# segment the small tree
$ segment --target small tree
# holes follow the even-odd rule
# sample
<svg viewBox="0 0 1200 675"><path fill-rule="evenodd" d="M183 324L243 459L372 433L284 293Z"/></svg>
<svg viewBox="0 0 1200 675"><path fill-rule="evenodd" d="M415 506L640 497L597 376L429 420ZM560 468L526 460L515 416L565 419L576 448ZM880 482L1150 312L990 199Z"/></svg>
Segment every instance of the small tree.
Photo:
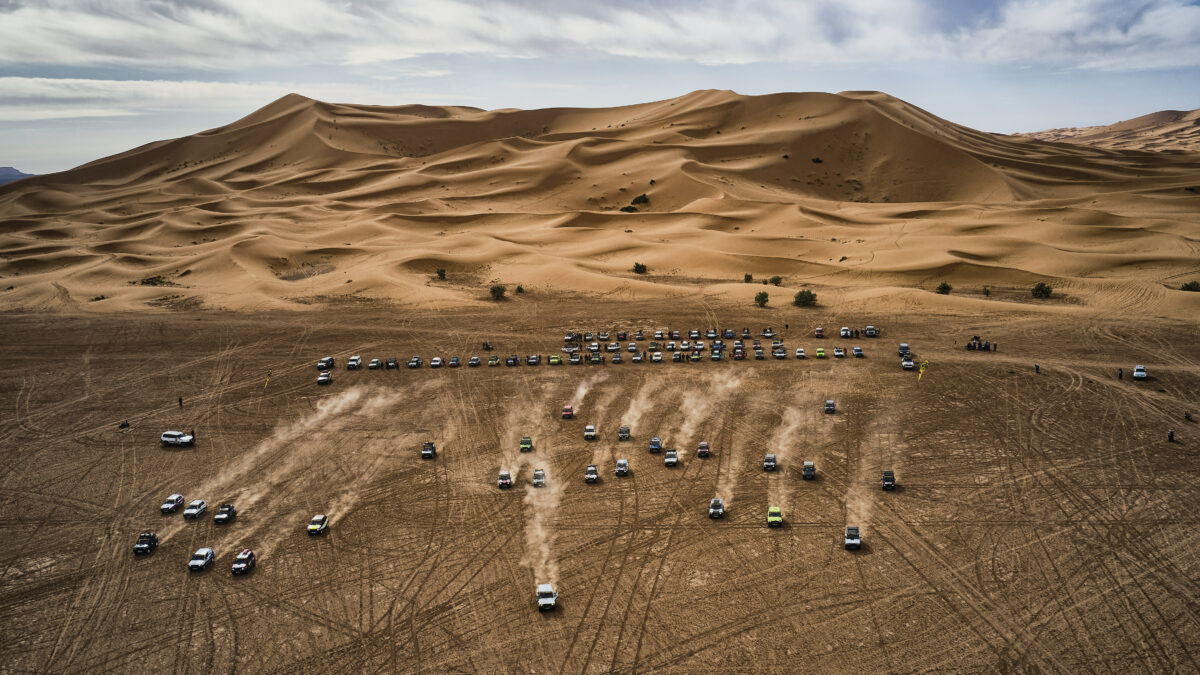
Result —
<svg viewBox="0 0 1200 675"><path fill-rule="evenodd" d="M750 273L745 273L744 276L744 282L747 283L752 283L753 281L753 275Z"/></svg>
<svg viewBox="0 0 1200 675"><path fill-rule="evenodd" d="M990 297L991 293L990 289L986 286L983 286L982 290L982 294L986 297Z"/></svg>
<svg viewBox="0 0 1200 675"><path fill-rule="evenodd" d="M504 299L506 292L506 287L502 284L491 285L490 292L492 299L498 301Z"/></svg>
<svg viewBox="0 0 1200 675"><path fill-rule="evenodd" d="M1051 297L1053 290L1049 285L1044 282L1038 282L1031 290L1031 295L1035 298L1041 298L1043 299Z"/></svg>
<svg viewBox="0 0 1200 675"><path fill-rule="evenodd" d="M444 280L446 276L446 270L443 268L439 268L435 271L437 275L440 280Z"/></svg>
<svg viewBox="0 0 1200 675"><path fill-rule="evenodd" d="M754 298L754 302L760 307L765 307L769 300L769 294L765 291L761 291L756 294Z"/></svg>
<svg viewBox="0 0 1200 675"><path fill-rule="evenodd" d="M1196 292L1200 292L1200 281L1193 280L1185 283L1181 285L1180 290L1187 291Z"/></svg>
<svg viewBox="0 0 1200 675"><path fill-rule="evenodd" d="M780 286L782 281L782 277L777 275L770 277L769 282L772 285L776 286Z"/></svg>
<svg viewBox="0 0 1200 675"><path fill-rule="evenodd" d="M644 264L639 262L635 262L633 266L633 272L637 274L646 274L648 267Z"/></svg>
<svg viewBox="0 0 1200 675"><path fill-rule="evenodd" d="M949 295L952 290L952 286L943 280L936 289L937 294Z"/></svg>
<svg viewBox="0 0 1200 675"><path fill-rule="evenodd" d="M796 293L794 297L794 305L801 307L810 307L817 304L817 295L811 290L804 289Z"/></svg>

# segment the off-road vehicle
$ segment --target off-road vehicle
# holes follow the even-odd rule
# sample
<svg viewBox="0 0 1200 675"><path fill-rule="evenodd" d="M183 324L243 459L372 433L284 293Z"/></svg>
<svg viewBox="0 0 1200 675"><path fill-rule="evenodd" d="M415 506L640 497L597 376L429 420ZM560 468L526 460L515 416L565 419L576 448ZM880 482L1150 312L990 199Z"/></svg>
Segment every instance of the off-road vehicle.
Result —
<svg viewBox="0 0 1200 675"><path fill-rule="evenodd" d="M823 328L817 327L814 331L814 337L820 339L825 337L824 335Z"/></svg>
<svg viewBox="0 0 1200 675"><path fill-rule="evenodd" d="M678 463L678 451L673 449L671 450L667 450L664 455L664 466L669 467L675 467Z"/></svg>
<svg viewBox="0 0 1200 675"><path fill-rule="evenodd" d="M331 371L324 371L319 374L317 382L318 385L328 385L332 383L332 376Z"/></svg>
<svg viewBox="0 0 1200 675"><path fill-rule="evenodd" d="M662 451L662 440L658 437L652 437L649 442L649 453L658 453Z"/></svg>
<svg viewBox="0 0 1200 675"><path fill-rule="evenodd" d="M777 527L782 527L783 521L781 507L775 506L771 506L768 508L767 519L767 523L768 527L776 528Z"/></svg>
<svg viewBox="0 0 1200 675"><path fill-rule="evenodd" d="M368 364L368 369L375 370L381 369L382 364L379 358L373 358Z"/></svg>
<svg viewBox="0 0 1200 675"><path fill-rule="evenodd" d="M597 353L592 353L589 358L589 364L603 364L605 360L604 356Z"/></svg>
<svg viewBox="0 0 1200 675"><path fill-rule="evenodd" d="M491 355L487 363L488 367L497 367L500 363L500 357L497 355Z"/></svg>
<svg viewBox="0 0 1200 675"><path fill-rule="evenodd" d="M902 360L901 365L902 369L907 370L912 370L915 368L915 364L911 356L905 356Z"/></svg>
<svg viewBox="0 0 1200 675"><path fill-rule="evenodd" d="M1148 374L1145 365L1136 365L1133 372L1132 376L1134 380L1144 380L1148 378Z"/></svg>
<svg viewBox="0 0 1200 675"><path fill-rule="evenodd" d="M572 405L564 405L561 412L562 419L574 419L574 410Z"/></svg>
<svg viewBox="0 0 1200 675"><path fill-rule="evenodd" d="M424 361L418 356L413 356L406 364L408 368L412 369L416 369L421 367Z"/></svg>
<svg viewBox="0 0 1200 675"><path fill-rule="evenodd" d="M362 356L356 355L349 358L347 362L347 370L356 370L361 368L362 364Z"/></svg>
<svg viewBox="0 0 1200 675"><path fill-rule="evenodd" d="M765 455L763 463L763 467L764 471L775 471L777 468L777 464L776 455L770 453Z"/></svg>
<svg viewBox="0 0 1200 675"><path fill-rule="evenodd" d="M170 514L174 513L183 505L185 500L182 494L170 494L161 506L160 509L163 514Z"/></svg>
<svg viewBox="0 0 1200 675"><path fill-rule="evenodd" d="M910 349L908 343L900 343L898 350L898 355L902 357L906 356L911 354Z"/></svg>
<svg viewBox="0 0 1200 675"><path fill-rule="evenodd" d="M194 440L193 436L181 431L164 431L160 437L160 441L163 447L190 447L194 445Z"/></svg>
<svg viewBox="0 0 1200 675"><path fill-rule="evenodd" d="M317 363L317 370L329 370L335 366L335 361L333 357L322 357Z"/></svg>
<svg viewBox="0 0 1200 675"><path fill-rule="evenodd" d="M618 459L616 462L615 471L615 475L620 476L627 476L630 470L628 460L624 459Z"/></svg>
<svg viewBox="0 0 1200 675"><path fill-rule="evenodd" d="M538 584L536 593L537 605L539 611L551 611L555 609L558 597L558 595L551 584Z"/></svg>
<svg viewBox="0 0 1200 675"><path fill-rule="evenodd" d="M630 359L634 363L639 363L643 362L643 354L639 352L635 352Z"/></svg>
<svg viewBox="0 0 1200 675"><path fill-rule="evenodd" d="M510 472L501 470L498 475L498 488L503 489L512 488L512 480Z"/></svg>
<svg viewBox="0 0 1200 675"><path fill-rule="evenodd" d="M815 354L816 358L821 359L826 358L826 354L823 347L818 347Z"/></svg>
<svg viewBox="0 0 1200 675"><path fill-rule="evenodd" d="M393 357L386 359L385 366L385 370L395 369L399 369L399 364L398 359Z"/></svg>
<svg viewBox="0 0 1200 675"><path fill-rule="evenodd" d="M481 366L481 359L477 356L472 356L468 361L468 367L472 368Z"/></svg>
<svg viewBox="0 0 1200 675"><path fill-rule="evenodd" d="M201 499L197 499L189 503L183 514L185 519L196 519L207 511L207 504L205 500Z"/></svg>
<svg viewBox="0 0 1200 675"><path fill-rule="evenodd" d="M532 483L533 487L545 487L546 481L545 470L538 468L533 471Z"/></svg>
<svg viewBox="0 0 1200 675"><path fill-rule="evenodd" d="M826 414L835 414L836 410L835 402L832 400L826 400L824 409Z"/></svg>
<svg viewBox="0 0 1200 675"><path fill-rule="evenodd" d="M156 533L149 531L145 531L140 533L133 547L134 554L139 555L147 555L153 552L157 547L159 542Z"/></svg>
<svg viewBox="0 0 1200 675"><path fill-rule="evenodd" d="M532 354L527 356L526 361L527 365L531 366L535 366L540 365L541 361L541 355L536 354Z"/></svg>
<svg viewBox="0 0 1200 675"><path fill-rule="evenodd" d="M456 368L460 367L460 361L459 357L455 356L454 357L450 357L447 363L447 367L452 368Z"/></svg>
<svg viewBox="0 0 1200 675"><path fill-rule="evenodd" d="M597 434L596 427L591 424L585 425L583 435L584 439L589 441L596 440Z"/></svg>
<svg viewBox="0 0 1200 675"><path fill-rule="evenodd" d="M422 459L432 459L436 458L436 449L434 441L425 441L422 446L420 455Z"/></svg>
<svg viewBox="0 0 1200 675"><path fill-rule="evenodd" d="M237 516L237 508L231 503L222 503L219 507L218 511L213 518L215 524L228 524L234 521Z"/></svg>
<svg viewBox="0 0 1200 675"><path fill-rule="evenodd" d="M845 338L849 338L853 336L852 330L848 327L841 327L839 333L840 337Z"/></svg>
<svg viewBox="0 0 1200 675"><path fill-rule="evenodd" d="M725 514L725 507L722 499L718 498L714 498L710 500L708 512L710 518L715 519L722 518Z"/></svg>
<svg viewBox="0 0 1200 675"><path fill-rule="evenodd" d="M596 483L599 479L597 465L588 465L585 470L585 483Z"/></svg>
<svg viewBox="0 0 1200 675"><path fill-rule="evenodd" d="M886 491L894 490L896 484L894 472L890 470L886 470L882 472L882 489Z"/></svg>
<svg viewBox="0 0 1200 675"><path fill-rule="evenodd" d="M843 347L834 347L834 358L844 358L845 354L845 351Z"/></svg>
<svg viewBox="0 0 1200 675"><path fill-rule="evenodd" d="M582 362L582 357L580 353L576 352L571 354L568 360L570 365L580 365Z"/></svg>
<svg viewBox="0 0 1200 675"><path fill-rule="evenodd" d="M618 434L618 441L628 441L631 437L631 433L629 425L623 425L619 427Z"/></svg>
<svg viewBox="0 0 1200 675"><path fill-rule="evenodd" d="M624 362L622 355L619 352L612 355L611 359L611 363L616 364L620 364Z"/></svg>
<svg viewBox="0 0 1200 675"><path fill-rule="evenodd" d="M523 453L527 452L531 452L533 448L531 437L527 436L522 436L519 442L519 451Z"/></svg>
<svg viewBox="0 0 1200 675"><path fill-rule="evenodd" d="M596 336L597 340L602 341L606 341L610 340L610 333L607 331L602 331Z"/></svg>
<svg viewBox="0 0 1200 675"><path fill-rule="evenodd" d="M651 353L651 361L657 363L662 362L662 354L659 350Z"/></svg>
<svg viewBox="0 0 1200 675"><path fill-rule="evenodd" d="M548 364L552 366L557 366L562 365L563 361L561 355L557 354L549 355Z"/></svg>
<svg viewBox="0 0 1200 675"><path fill-rule="evenodd" d="M864 352L860 346L854 346L852 350L853 356L857 358L864 358Z"/></svg>
<svg viewBox="0 0 1200 675"><path fill-rule="evenodd" d="M816 478L815 463L812 461L804 461L802 468L802 478L805 480L812 480Z"/></svg>
<svg viewBox="0 0 1200 675"><path fill-rule="evenodd" d="M514 354L505 358L505 366L512 367L519 366L520 362L519 356Z"/></svg>
<svg viewBox="0 0 1200 675"><path fill-rule="evenodd" d="M710 456L711 452L710 445L708 441L700 441L698 445L697 453L697 457L706 458Z"/></svg>
<svg viewBox="0 0 1200 675"><path fill-rule="evenodd" d="M857 550L861 548L861 540L859 528L855 526L849 526L845 528L844 544L845 550Z"/></svg>
<svg viewBox="0 0 1200 675"><path fill-rule="evenodd" d="M188 563L188 567L189 571L203 571L212 565L215 558L213 549L205 547L199 549L193 554Z"/></svg>
<svg viewBox="0 0 1200 675"><path fill-rule="evenodd" d="M878 329L872 325L868 325L863 332L866 337L878 337L879 333Z"/></svg>
<svg viewBox="0 0 1200 675"><path fill-rule="evenodd" d="M255 552L249 549L244 549L237 554L231 568L231 573L234 575L248 574L256 565L257 558Z"/></svg>
<svg viewBox="0 0 1200 675"><path fill-rule="evenodd" d="M795 358L800 359L806 359L806 353L804 348L797 348L795 352Z"/></svg>
<svg viewBox="0 0 1200 675"><path fill-rule="evenodd" d="M318 514L313 516L307 526L307 533L311 536L320 535L325 533L328 527L328 516L325 514Z"/></svg>

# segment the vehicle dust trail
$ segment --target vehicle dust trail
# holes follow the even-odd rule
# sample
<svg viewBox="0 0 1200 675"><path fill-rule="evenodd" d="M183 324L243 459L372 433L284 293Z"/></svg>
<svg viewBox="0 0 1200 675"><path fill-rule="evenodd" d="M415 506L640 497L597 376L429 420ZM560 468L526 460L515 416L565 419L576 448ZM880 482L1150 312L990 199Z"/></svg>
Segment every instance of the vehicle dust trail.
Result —
<svg viewBox="0 0 1200 675"><path fill-rule="evenodd" d="M792 406L782 413L782 423L775 429L770 442L770 451L776 455L777 462L783 469L780 475L768 477L768 506L780 506L785 516L792 513L792 498L797 488L793 479L798 478L804 458L796 458L797 453L795 451L802 425L803 414L799 408ZM792 465L795 457L795 466Z"/></svg>
<svg viewBox="0 0 1200 675"><path fill-rule="evenodd" d="M654 402L658 388L645 381L643 381L626 411L621 418L620 423L631 427L631 433L636 437L638 437L641 418Z"/></svg>
<svg viewBox="0 0 1200 675"><path fill-rule="evenodd" d="M576 415L580 413L583 406L583 401L591 389L597 384L606 380L610 375L605 371L601 371L590 376L581 381L577 387L571 399L570 404L576 408Z"/></svg>
<svg viewBox="0 0 1200 675"><path fill-rule="evenodd" d="M620 393L620 389L616 387L608 387L598 397L596 401L589 410L589 415L585 423L593 423L597 426L598 440L591 442L593 446L589 463L597 465L615 462L614 447L618 427L624 423L605 414L611 407Z"/></svg>
<svg viewBox="0 0 1200 675"><path fill-rule="evenodd" d="M737 374L720 374L711 376L696 389L684 392L678 408L682 417L678 428L673 432L669 442L670 447L677 449L681 462L693 452L699 441L704 439L694 437L699 427L704 421L709 420L714 410L724 403L725 399L737 391L741 383L741 376Z"/></svg>
<svg viewBox="0 0 1200 675"><path fill-rule="evenodd" d="M535 578L535 583L551 583L557 587L559 583L559 567L553 553L554 540L552 522L558 508L566 482L548 476L546 487L538 488L527 486L524 501L527 508L527 514L525 526L525 551L520 563L529 567Z"/></svg>
<svg viewBox="0 0 1200 675"><path fill-rule="evenodd" d="M214 508L219 500L232 499L240 511L251 508L289 475L308 464L314 454L328 442L330 436L335 434L351 422L374 416L400 399L400 393L384 390L371 390L366 387L356 387L319 401L315 411L293 422L278 426L272 434L243 455L231 466L189 492L210 500ZM260 466L264 458L283 448L290 450L281 458L267 467ZM181 529L183 524L177 521L162 534L160 539L164 541ZM233 483L244 486L228 497L217 497Z"/></svg>

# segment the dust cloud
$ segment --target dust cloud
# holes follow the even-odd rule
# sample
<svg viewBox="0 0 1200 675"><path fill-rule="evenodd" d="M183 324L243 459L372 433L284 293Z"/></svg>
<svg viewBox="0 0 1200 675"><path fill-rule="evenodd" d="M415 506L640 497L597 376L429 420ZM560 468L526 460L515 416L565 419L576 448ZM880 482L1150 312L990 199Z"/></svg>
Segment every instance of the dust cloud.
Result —
<svg viewBox="0 0 1200 675"><path fill-rule="evenodd" d="M551 583L557 587L559 583L559 568L553 552L554 539L552 523L558 509L565 483L557 477L548 475L546 487L538 488L527 486L524 501L527 516L525 526L525 552L521 560L521 564L528 566L533 574L537 583Z"/></svg>

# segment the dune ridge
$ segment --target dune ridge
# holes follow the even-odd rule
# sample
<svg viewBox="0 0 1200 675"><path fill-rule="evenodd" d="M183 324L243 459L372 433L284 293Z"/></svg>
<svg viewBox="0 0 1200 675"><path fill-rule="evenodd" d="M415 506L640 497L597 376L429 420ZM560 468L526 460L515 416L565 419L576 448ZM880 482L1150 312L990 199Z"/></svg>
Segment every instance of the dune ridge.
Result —
<svg viewBox="0 0 1200 675"><path fill-rule="evenodd" d="M1188 111L1164 110L1108 125L1059 128L1016 135L1040 140L1069 143L1112 149L1154 151L1176 151L1195 152L1200 151L1200 109Z"/></svg>
<svg viewBox="0 0 1200 675"><path fill-rule="evenodd" d="M696 294L747 302L761 286L741 283L743 274L785 277L771 303L781 305L800 287L831 289L867 304L900 295L925 303L984 303L1005 309L1004 293L948 299L928 293L942 279L962 289L1021 288L1043 279L1072 294L1072 307L1107 310L1114 283L1137 302L1120 304L1120 311L1190 316L1199 308L1200 295L1175 291L1181 281L1200 277L1200 152L1157 153L1057 143L985 133L949 122L880 92L800 93L745 96L726 91L699 91L673 99L613 108L486 111L467 107L348 105L288 95L234 123L190 136L152 143L60 173L31 177L0 189L1 306L8 309L119 311L171 308L296 309L345 300L377 300L407 307L485 303L490 283L522 284L531 294L578 293L647 298ZM634 261L649 265L646 276L631 273Z"/></svg>

